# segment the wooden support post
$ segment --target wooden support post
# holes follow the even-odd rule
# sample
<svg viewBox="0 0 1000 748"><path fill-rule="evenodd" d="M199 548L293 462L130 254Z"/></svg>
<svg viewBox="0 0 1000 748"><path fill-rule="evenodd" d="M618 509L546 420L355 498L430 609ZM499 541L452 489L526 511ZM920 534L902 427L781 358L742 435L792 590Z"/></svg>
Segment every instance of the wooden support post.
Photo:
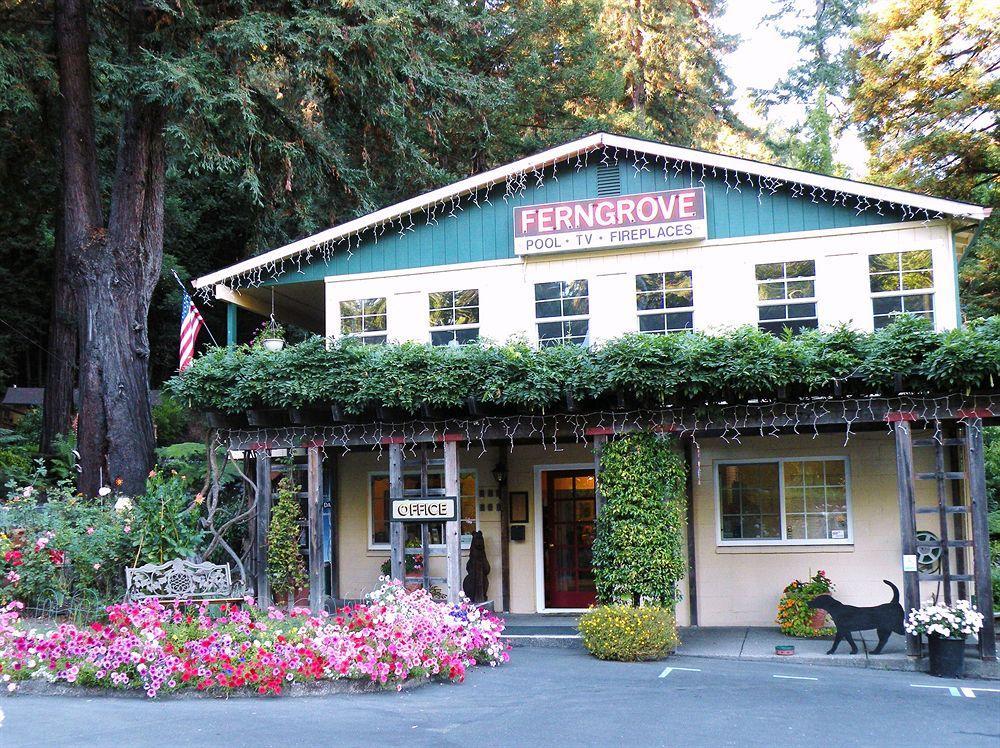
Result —
<svg viewBox="0 0 1000 748"><path fill-rule="evenodd" d="M961 513L954 513L952 521L953 540L958 541L968 540L969 530L967 526L970 517ZM968 574L968 568L967 547L955 547L955 566L957 575L964 576ZM959 481L951 480L951 506L965 506L965 499L962 483ZM958 446L950 445L948 449L949 472L962 472L962 466ZM957 586L957 595L959 599L969 600L968 584L964 581L958 581ZM958 433L954 423L950 423L944 433L947 440L957 441Z"/></svg>
<svg viewBox="0 0 1000 748"><path fill-rule="evenodd" d="M392 579L403 581L405 577L405 528L402 522L390 522L390 563ZM391 498L399 498L403 496L403 445L399 443L390 443L389 448L389 494Z"/></svg>
<svg viewBox="0 0 1000 748"><path fill-rule="evenodd" d="M690 440L684 440L684 453L687 476L686 475L687 564L688 598L690 621L690 626L698 626L698 618L695 534L694 494L693 463L693 452Z"/></svg>
<svg viewBox="0 0 1000 748"><path fill-rule="evenodd" d="M339 484L338 457L335 451L327 454L326 461L327 467L325 485L330 508L330 551L329 555L330 567L330 595L335 605L339 604L340 593L339 582Z"/></svg>
<svg viewBox="0 0 1000 748"><path fill-rule="evenodd" d="M941 544L940 570L945 604L952 605L951 560L949 542L950 537L947 510L948 503L947 488L944 475L945 471L944 449L943 445L939 444L935 447L935 478L939 515L939 537Z"/></svg>
<svg viewBox="0 0 1000 748"><path fill-rule="evenodd" d="M595 480L595 517L600 515L603 503L603 497L600 488L600 465L603 449L607 441L607 435L602 433L595 433L593 437L594 470Z"/></svg>
<svg viewBox="0 0 1000 748"><path fill-rule="evenodd" d="M916 556L915 503L915 493L912 457L912 435L909 421L902 418L894 422L894 427L897 470L897 484L902 552L903 556ZM903 606L906 611L920 606L919 573L915 571L903 571ZM918 636L907 634L906 639L907 656L920 657L920 640Z"/></svg>
<svg viewBox="0 0 1000 748"><path fill-rule="evenodd" d="M461 523L460 516L458 520L445 523L445 536L447 556L446 563L446 581L448 589L448 603L454 603L458 601L461 590L461 548L460 531ZM445 494L456 498L460 510L460 479L457 449L457 442L452 440L446 440L443 445L444 455L444 476Z"/></svg>
<svg viewBox="0 0 1000 748"><path fill-rule="evenodd" d="M256 477L257 487L255 528L256 532L255 543L256 600L258 607L265 608L271 604L271 598L267 570L267 533L270 524L271 506L271 462L269 452L259 450L256 454Z"/></svg>
<svg viewBox="0 0 1000 748"><path fill-rule="evenodd" d="M978 416L970 419L966 426L966 466L969 492L971 501L974 579L977 607L984 616L984 624L979 634L979 650L982 660L996 661L996 643L995 624L993 615L994 605L992 592L988 520L988 507L986 485L982 418Z"/></svg>
<svg viewBox="0 0 1000 748"><path fill-rule="evenodd" d="M323 494L322 477L322 457L321 448L317 446L309 446L307 452L307 503L308 551L309 605L313 613L317 614L322 610L324 593L323 576L323 527L322 498Z"/></svg>
<svg viewBox="0 0 1000 748"><path fill-rule="evenodd" d="M498 484L498 495L500 510L500 530L501 536L500 540L501 560L501 609L505 612L510 612L510 499L506 474L507 470L507 445L500 445L499 450L498 461L497 465L503 472L505 476L503 481Z"/></svg>

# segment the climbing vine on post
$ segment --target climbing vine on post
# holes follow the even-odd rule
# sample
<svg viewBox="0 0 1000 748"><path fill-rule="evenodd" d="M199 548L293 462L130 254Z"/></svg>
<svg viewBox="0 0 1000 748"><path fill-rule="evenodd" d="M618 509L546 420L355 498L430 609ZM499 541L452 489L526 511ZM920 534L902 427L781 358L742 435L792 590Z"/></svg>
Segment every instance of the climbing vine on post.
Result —
<svg viewBox="0 0 1000 748"><path fill-rule="evenodd" d="M279 480L276 500L267 534L267 563L268 575L271 587L276 596L288 595L288 607L292 607L296 590L303 588L307 581L304 565L298 544L300 511L296 487L288 477Z"/></svg>
<svg viewBox="0 0 1000 748"><path fill-rule="evenodd" d="M673 449L671 441L647 432L635 432L611 442L603 450L599 482L604 502L598 519L593 550L593 564L598 600L604 604L623 604L637 606L644 602L671 606L678 600L677 583L685 574L684 541L686 468L682 456Z"/></svg>

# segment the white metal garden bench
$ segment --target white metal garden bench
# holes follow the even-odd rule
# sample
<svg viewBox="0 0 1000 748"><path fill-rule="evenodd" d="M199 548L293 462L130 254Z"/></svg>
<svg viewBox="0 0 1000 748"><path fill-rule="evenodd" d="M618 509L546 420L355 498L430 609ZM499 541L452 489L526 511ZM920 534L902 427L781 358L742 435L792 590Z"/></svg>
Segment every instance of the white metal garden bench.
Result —
<svg viewBox="0 0 1000 748"><path fill-rule="evenodd" d="M163 601L193 601L215 603L242 602L247 592L238 584L234 585L229 564L196 563L182 559L176 559L162 564L146 564L137 568L125 567L127 601L134 602L153 598Z"/></svg>

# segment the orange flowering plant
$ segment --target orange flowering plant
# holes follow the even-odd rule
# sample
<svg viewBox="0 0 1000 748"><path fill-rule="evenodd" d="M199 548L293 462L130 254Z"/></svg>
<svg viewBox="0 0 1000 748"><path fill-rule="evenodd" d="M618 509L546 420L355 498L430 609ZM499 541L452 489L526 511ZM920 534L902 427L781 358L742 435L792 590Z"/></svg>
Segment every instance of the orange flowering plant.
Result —
<svg viewBox="0 0 1000 748"><path fill-rule="evenodd" d="M833 582L828 578L823 570L819 571L805 582L795 580L785 587L778 604L777 622L783 633L790 636L808 638L825 636L833 633L831 628L813 628L812 618L815 611L808 607L808 602L819 595L831 592L834 588Z"/></svg>

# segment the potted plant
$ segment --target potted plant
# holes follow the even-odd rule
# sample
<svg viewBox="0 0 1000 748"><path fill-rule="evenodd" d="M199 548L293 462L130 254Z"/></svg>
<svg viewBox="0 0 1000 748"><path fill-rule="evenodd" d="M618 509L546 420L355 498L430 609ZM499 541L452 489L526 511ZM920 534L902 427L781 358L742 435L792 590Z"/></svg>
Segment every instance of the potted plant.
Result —
<svg viewBox="0 0 1000 748"><path fill-rule="evenodd" d="M276 500L272 512L270 524L267 531L267 572L276 603L286 602L289 609L295 605L296 591L306 586L307 582L306 570L299 548L299 529L300 509L297 495L298 487L287 477L283 477L278 483Z"/></svg>
<svg viewBox="0 0 1000 748"><path fill-rule="evenodd" d="M414 590L422 587L423 573L423 564L424 560L422 554L411 554L407 553L404 558L404 571L406 579L404 583L407 590ZM391 575L391 559L388 559L382 563L380 568L382 576L387 576Z"/></svg>
<svg viewBox="0 0 1000 748"><path fill-rule="evenodd" d="M281 324L277 323L273 315L268 322L262 327L257 337L258 342L267 350L273 352L281 351L284 347L285 343L285 329Z"/></svg>
<svg viewBox="0 0 1000 748"><path fill-rule="evenodd" d="M785 587L778 605L778 613L776 621L785 635L803 638L813 638L829 635L833 631L825 626L827 614L825 610L808 608L808 603L817 596L831 592L835 586L822 569L805 582L795 580Z"/></svg>
<svg viewBox="0 0 1000 748"><path fill-rule="evenodd" d="M929 671L932 676L942 677L961 678L964 672L964 659L965 641L967 637L978 633L984 623L984 616L968 600L960 600L951 605L938 604L933 602L926 603L917 609L911 609L904 624L905 630L912 635L925 635L928 641L929 661Z"/></svg>

